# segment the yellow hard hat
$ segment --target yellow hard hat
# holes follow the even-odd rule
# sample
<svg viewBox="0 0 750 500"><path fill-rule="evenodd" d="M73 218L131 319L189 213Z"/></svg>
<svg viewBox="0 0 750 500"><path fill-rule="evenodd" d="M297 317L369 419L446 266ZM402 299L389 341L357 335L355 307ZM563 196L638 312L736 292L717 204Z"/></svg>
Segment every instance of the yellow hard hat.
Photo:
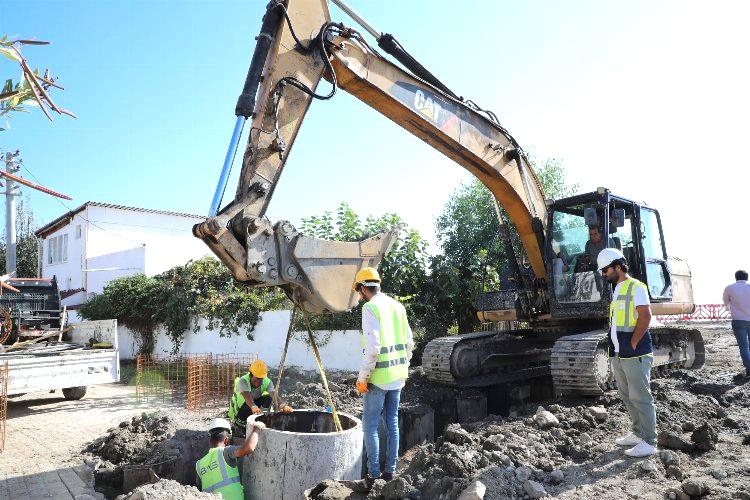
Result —
<svg viewBox="0 0 750 500"><path fill-rule="evenodd" d="M259 378L265 378L268 373L268 368L265 362L261 360L256 360L250 365L249 370L252 376Z"/></svg>
<svg viewBox="0 0 750 500"><path fill-rule="evenodd" d="M358 271L355 277L354 283L352 287L352 291L356 291L358 285L361 284L365 285L371 282L374 284L378 284L382 281L376 269L372 267L364 267Z"/></svg>

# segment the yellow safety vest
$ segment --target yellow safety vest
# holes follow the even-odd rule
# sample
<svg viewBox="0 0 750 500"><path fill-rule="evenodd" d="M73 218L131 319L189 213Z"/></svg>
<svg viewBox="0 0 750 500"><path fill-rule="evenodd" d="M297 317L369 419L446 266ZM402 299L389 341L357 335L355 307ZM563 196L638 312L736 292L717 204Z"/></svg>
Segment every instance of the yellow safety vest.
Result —
<svg viewBox="0 0 750 500"><path fill-rule="evenodd" d="M650 333L648 330L639 343L635 351L629 345L630 339L635 329L638 317L638 313L635 304L635 293L638 288L643 288L648 297L648 290L645 284L634 278L627 278L619 287L618 295L614 297L610 305L609 313L610 323L610 331L613 321L615 326L620 348L619 356L622 358L631 358L652 354L652 343Z"/></svg>
<svg viewBox="0 0 750 500"><path fill-rule="evenodd" d="M375 316L379 323L380 350L375 367L370 376L369 383L376 384L387 384L399 380L404 380L408 379L407 332L408 324L404 307L395 300L380 303L380 305L376 305L371 301L366 303L363 307L368 308ZM365 345L364 332L361 337L361 343L364 351Z"/></svg>
<svg viewBox="0 0 750 500"><path fill-rule="evenodd" d="M230 400L230 404L228 414L229 419L236 423L236 417L240 408L245 401L241 393L238 389L238 383L240 379L245 379L249 387L252 387L250 380L251 376L248 372L244 376L236 378L234 384L234 391ZM265 377L262 382L260 387L261 389L261 396L270 395L267 390L271 382L271 378Z"/></svg>
<svg viewBox="0 0 750 500"><path fill-rule="evenodd" d="M230 466L226 463L223 453L223 448L213 448L202 458L196 462L196 471L201 481L201 487L203 492L219 492L222 496L224 500L244 500L244 490L240 480L238 468Z"/></svg>

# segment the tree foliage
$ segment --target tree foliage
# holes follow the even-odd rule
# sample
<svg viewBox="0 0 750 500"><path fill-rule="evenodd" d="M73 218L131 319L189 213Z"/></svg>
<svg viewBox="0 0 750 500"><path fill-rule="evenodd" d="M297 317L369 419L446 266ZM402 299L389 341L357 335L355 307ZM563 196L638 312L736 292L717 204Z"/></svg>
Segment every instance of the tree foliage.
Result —
<svg viewBox="0 0 750 500"><path fill-rule="evenodd" d="M38 273L38 241L34 233L37 229L36 220L31 206L29 196L23 198L19 198L17 203L16 228L16 277L36 277ZM0 244L0 274L6 274L6 254L7 250L6 241L6 236L4 235Z"/></svg>
<svg viewBox="0 0 750 500"><path fill-rule="evenodd" d="M190 330L197 332L201 326L196 318L206 318L208 330L218 328L221 335L238 334L241 328L248 328L248 338L252 340L252 332L258 321L262 311L288 307L287 298L277 289L250 289L233 279L229 271L222 263L211 257L204 257L181 266L177 266L157 276L149 277L141 274L119 278L109 282L101 294L94 295L79 310L82 317L89 320L116 318L119 322L140 335L140 351L147 353L153 351L155 330L161 326L172 340L174 352L180 348L185 332Z"/></svg>

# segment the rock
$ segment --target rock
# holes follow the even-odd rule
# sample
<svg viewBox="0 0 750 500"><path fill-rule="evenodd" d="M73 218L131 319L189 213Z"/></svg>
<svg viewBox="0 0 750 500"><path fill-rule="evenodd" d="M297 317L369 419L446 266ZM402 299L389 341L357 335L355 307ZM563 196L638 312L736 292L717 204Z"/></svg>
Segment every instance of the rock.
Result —
<svg viewBox="0 0 750 500"><path fill-rule="evenodd" d="M580 446L586 446L590 445L593 441L592 437L587 433L584 433L580 434L576 441L576 443Z"/></svg>
<svg viewBox="0 0 750 500"><path fill-rule="evenodd" d="M549 406L549 411L556 413L560 412L562 410L561 406L556 404L553 404Z"/></svg>
<svg viewBox="0 0 750 500"><path fill-rule="evenodd" d="M471 435L464 429L458 424L454 423L449 425L444 431L443 436L446 440L450 442L458 445L465 444L471 444L473 441Z"/></svg>
<svg viewBox="0 0 750 500"><path fill-rule="evenodd" d="M694 431L696 427L694 423L690 421L686 421L681 424L681 430L684 432L689 432Z"/></svg>
<svg viewBox="0 0 750 500"><path fill-rule="evenodd" d="M480 481L474 481L460 494L457 500L483 500L486 490L486 486Z"/></svg>
<svg viewBox="0 0 750 500"><path fill-rule="evenodd" d="M556 484L562 483L565 477L564 472L560 470L553 470L549 475L551 482L552 482Z"/></svg>
<svg viewBox="0 0 750 500"><path fill-rule="evenodd" d="M689 479L682 482L681 487L683 491L692 497L699 497L704 495L709 492L709 489L705 482L698 480L693 479Z"/></svg>
<svg viewBox="0 0 750 500"><path fill-rule="evenodd" d="M671 450L661 450L659 453L659 457L666 468L667 466L674 465L679 465L680 461L680 458L678 454Z"/></svg>
<svg viewBox="0 0 750 500"><path fill-rule="evenodd" d="M505 450L506 447L505 438L503 435L498 434L489 436L483 443L483 449L490 451L496 451L500 452Z"/></svg>
<svg viewBox="0 0 750 500"><path fill-rule="evenodd" d="M650 460L645 460L640 464L640 468L645 472L654 472L658 469L657 468L656 464Z"/></svg>
<svg viewBox="0 0 750 500"><path fill-rule="evenodd" d="M735 419L731 417L726 417L723 422L723 425L728 428L735 429L739 429L741 426L740 422L739 422Z"/></svg>
<svg viewBox="0 0 750 500"><path fill-rule="evenodd" d="M522 482L527 480L530 479L533 473L532 469L528 467L518 467L520 468L516 469L515 474L517 479Z"/></svg>
<svg viewBox="0 0 750 500"><path fill-rule="evenodd" d="M684 478L684 474L680 468L676 465L671 465L667 467L665 472L667 477L672 478L681 482Z"/></svg>
<svg viewBox="0 0 750 500"><path fill-rule="evenodd" d="M720 469L712 469L710 472L713 477L718 480L722 480L727 478L729 474L725 471Z"/></svg>
<svg viewBox="0 0 750 500"><path fill-rule="evenodd" d="M353 492L353 490L336 481L330 480L325 480L313 489L310 493L311 496L317 500L344 500L350 496Z"/></svg>
<svg viewBox="0 0 750 500"><path fill-rule="evenodd" d="M381 494L383 489L387 483L385 480L380 479L376 479L373 484L367 497L368 500L374 500L378 498Z"/></svg>
<svg viewBox="0 0 750 500"><path fill-rule="evenodd" d="M658 445L663 448L678 450L689 452L693 449L693 444L681 436L671 431L658 433Z"/></svg>
<svg viewBox="0 0 750 500"><path fill-rule="evenodd" d="M356 493L360 493L367 494L370 489L364 479L358 480L344 480L339 482L349 488Z"/></svg>
<svg viewBox="0 0 750 500"><path fill-rule="evenodd" d="M707 422L706 422L694 431L691 436L691 439L699 450L708 451L715 449L718 441L718 432Z"/></svg>
<svg viewBox="0 0 750 500"><path fill-rule="evenodd" d="M556 438L560 439L564 437L566 432L562 429L558 428L553 428L550 432L551 435Z"/></svg>
<svg viewBox="0 0 750 500"><path fill-rule="evenodd" d="M690 500L690 495L686 494L682 489L678 488L668 488L665 493L665 497L671 500Z"/></svg>
<svg viewBox="0 0 750 500"><path fill-rule="evenodd" d="M398 500L404 498L408 498L415 490L404 477L399 477L386 483L381 492L381 495L387 500Z"/></svg>
<svg viewBox="0 0 750 500"><path fill-rule="evenodd" d="M542 484L532 480L526 480L523 484L523 488L527 495L532 499L541 498L547 495L547 493L544 488Z"/></svg>
<svg viewBox="0 0 750 500"><path fill-rule="evenodd" d="M540 406L537 410L533 418L534 422L541 428L544 429L555 426L559 425L559 421L555 415Z"/></svg>
<svg viewBox="0 0 750 500"><path fill-rule="evenodd" d="M607 412L605 408L601 406L593 406L588 408L589 414L594 417L597 422L603 422L607 420L608 416Z"/></svg>

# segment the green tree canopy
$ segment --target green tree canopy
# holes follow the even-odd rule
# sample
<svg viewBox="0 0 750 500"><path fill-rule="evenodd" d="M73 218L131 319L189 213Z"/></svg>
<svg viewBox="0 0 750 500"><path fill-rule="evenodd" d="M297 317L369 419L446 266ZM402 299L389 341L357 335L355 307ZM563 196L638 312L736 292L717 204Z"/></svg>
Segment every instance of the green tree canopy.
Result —
<svg viewBox="0 0 750 500"><path fill-rule="evenodd" d="M37 228L35 216L31 207L30 197L18 198L16 217L16 277L37 277L38 273L38 241L34 233ZM7 250L4 232L0 244L0 274L6 274L6 252Z"/></svg>

